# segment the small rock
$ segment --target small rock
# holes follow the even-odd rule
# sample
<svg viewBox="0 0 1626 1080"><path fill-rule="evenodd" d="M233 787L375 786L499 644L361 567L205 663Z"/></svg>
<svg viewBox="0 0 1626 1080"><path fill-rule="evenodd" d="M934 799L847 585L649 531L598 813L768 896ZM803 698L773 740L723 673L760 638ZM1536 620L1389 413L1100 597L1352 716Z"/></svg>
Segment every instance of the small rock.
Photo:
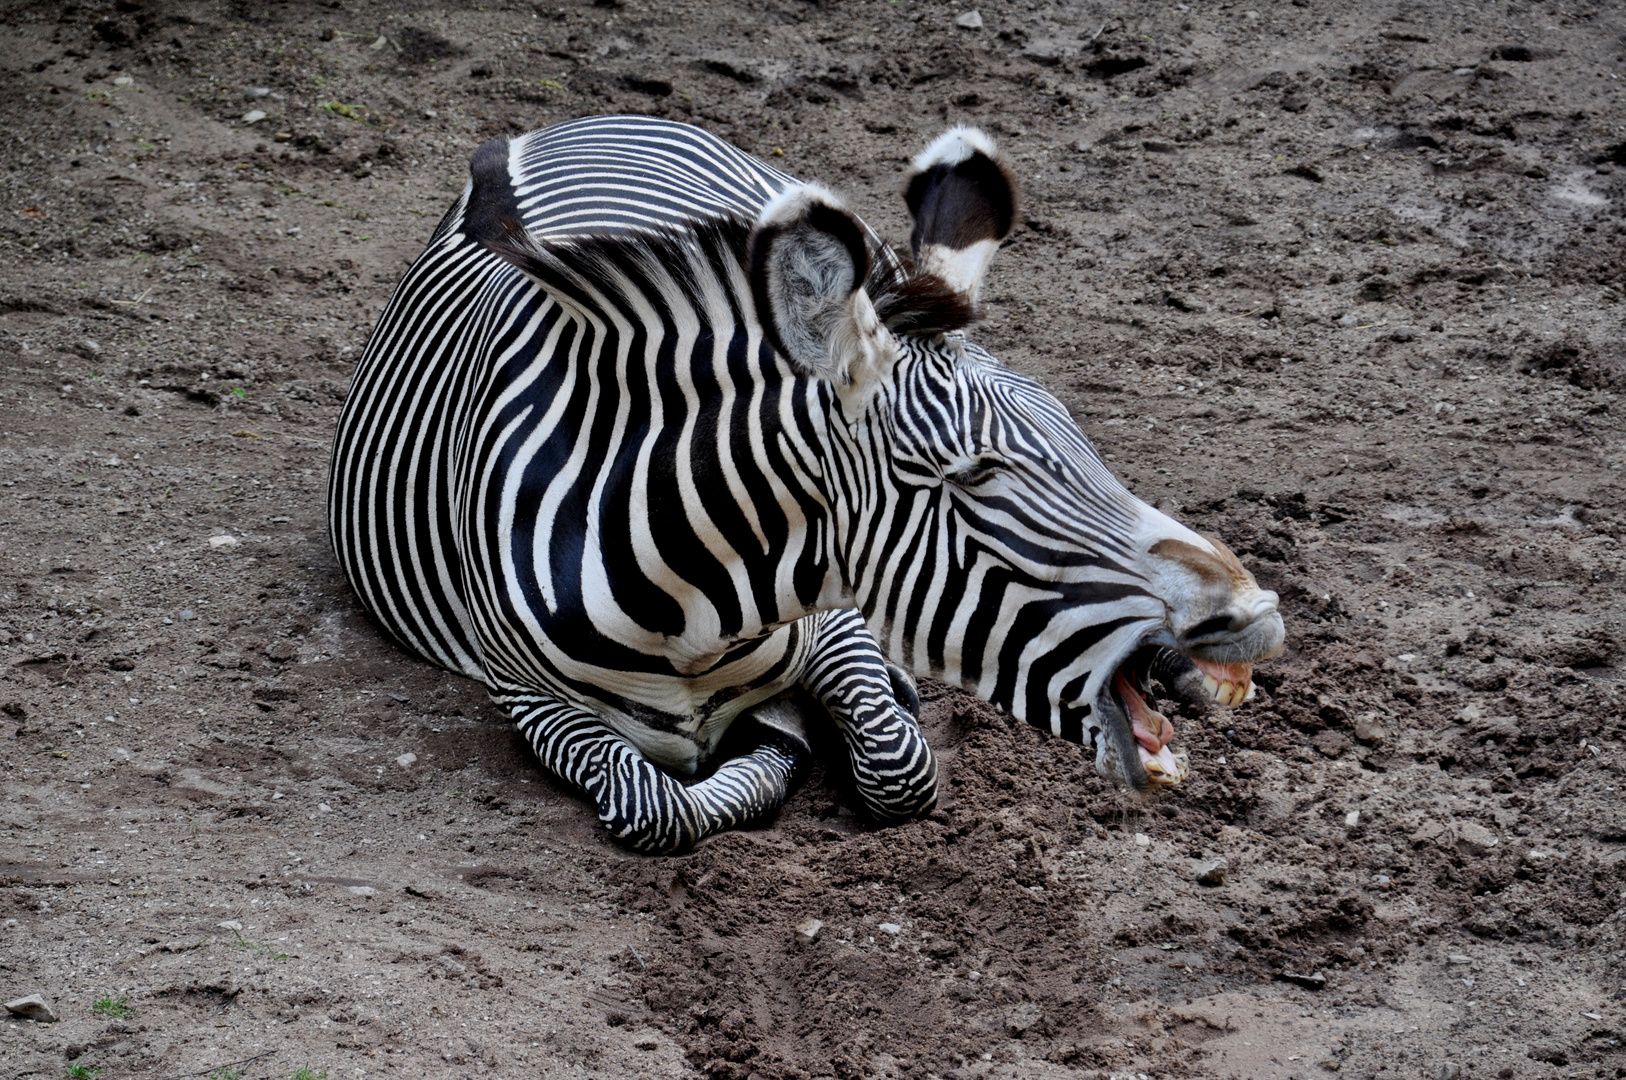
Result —
<svg viewBox="0 0 1626 1080"><path fill-rule="evenodd" d="M884 933L895 936L901 933L902 927L898 924L890 922L879 923L877 928Z"/></svg>
<svg viewBox="0 0 1626 1080"><path fill-rule="evenodd" d="M1318 972L1311 974L1301 974L1283 971L1276 976L1279 980L1289 982L1310 990L1320 990L1325 988L1327 980L1323 972Z"/></svg>
<svg viewBox="0 0 1626 1080"><path fill-rule="evenodd" d="M1470 956L1463 954L1448 954L1447 959L1448 963L1456 965L1467 965L1473 962Z"/></svg>
<svg viewBox="0 0 1626 1080"><path fill-rule="evenodd" d="M208 542L210 547L214 549L228 549L235 548L239 543L237 538L228 534L222 534L210 537Z"/></svg>
<svg viewBox="0 0 1626 1080"><path fill-rule="evenodd" d="M387 36L381 35L367 47L375 51L380 50L390 42Z"/></svg>
<svg viewBox="0 0 1626 1080"><path fill-rule="evenodd" d="M293 642L286 639L280 639L273 642L264 649L264 654L271 660L281 663L294 659L297 655L297 649Z"/></svg>
<svg viewBox="0 0 1626 1080"><path fill-rule="evenodd" d="M240 921L234 920L227 920L217 924L217 928L239 933L243 930L243 925Z"/></svg>
<svg viewBox="0 0 1626 1080"><path fill-rule="evenodd" d="M1438 821L1424 821L1410 837L1410 842L1415 848L1431 843L1439 843L1447 841L1450 836L1450 831L1447 826Z"/></svg>
<svg viewBox="0 0 1626 1080"><path fill-rule="evenodd" d="M1456 829L1456 845L1458 850L1465 854L1476 856L1484 855L1498 844L1497 835L1485 826L1475 822L1466 822L1458 825Z"/></svg>
<svg viewBox="0 0 1626 1080"><path fill-rule="evenodd" d="M133 77L126 75L120 75L113 80L114 86L129 86L133 84Z"/></svg>
<svg viewBox="0 0 1626 1080"><path fill-rule="evenodd" d="M954 21L956 26L965 29L975 31L984 28L984 21L979 11L971 10L956 17Z"/></svg>
<svg viewBox="0 0 1626 1080"><path fill-rule="evenodd" d="M1144 150L1151 153L1172 154L1178 150L1175 144L1161 140L1152 139L1143 141L1142 145Z"/></svg>
<svg viewBox="0 0 1626 1080"><path fill-rule="evenodd" d="M438 111L434 109L425 109L422 116L426 119L434 119L438 118Z"/></svg>
<svg viewBox="0 0 1626 1080"><path fill-rule="evenodd" d="M272 92L269 87L251 87L245 89L244 94L245 99L256 99L268 97Z"/></svg>
<svg viewBox="0 0 1626 1080"><path fill-rule="evenodd" d="M417 759L417 754L408 752L400 755L394 759L397 764L404 768L411 766Z"/></svg>
<svg viewBox="0 0 1626 1080"><path fill-rule="evenodd" d="M1438 1075L1439 1080L1460 1080L1462 1073L1462 1068L1458 1063L1448 1062L1442 1065Z"/></svg>
<svg viewBox="0 0 1626 1080"><path fill-rule="evenodd" d="M1306 95L1295 93L1285 95L1281 102L1281 108L1291 113L1297 113L1305 111L1309 106L1310 100Z"/></svg>
<svg viewBox="0 0 1626 1080"><path fill-rule="evenodd" d="M349 886L347 890L351 895L363 897L374 895L376 890L369 886Z"/></svg>
<svg viewBox="0 0 1626 1080"><path fill-rule="evenodd" d="M55 1023L58 1019L58 1015L44 997L37 993L3 1003L4 1008L11 1013L41 1023Z"/></svg>
<svg viewBox="0 0 1626 1080"><path fill-rule="evenodd" d="M1360 817L1360 810L1351 810L1345 816L1344 823L1347 828L1352 828L1358 825Z"/></svg>
<svg viewBox="0 0 1626 1080"><path fill-rule="evenodd" d="M326 813L332 812L332 807L328 804L324 802L318 804L319 811Z"/></svg>
<svg viewBox="0 0 1626 1080"><path fill-rule="evenodd" d="M1203 864L1199 869L1196 875L1196 880L1199 885L1206 887L1218 887L1224 885L1229 865L1227 859L1222 858Z"/></svg>
<svg viewBox="0 0 1626 1080"><path fill-rule="evenodd" d="M817 938L822 928L823 924L821 920L814 918L809 918L796 926L794 930L795 941L800 945L812 944Z"/></svg>
<svg viewBox="0 0 1626 1080"><path fill-rule="evenodd" d="M1354 723L1354 731L1356 739L1363 743L1374 744L1385 742L1387 736L1387 729L1380 714L1371 712L1357 714Z"/></svg>
<svg viewBox="0 0 1626 1080"><path fill-rule="evenodd" d="M1339 325L1350 327L1355 326L1359 324L1359 318L1352 311L1341 316L1337 321Z"/></svg>
<svg viewBox="0 0 1626 1080"><path fill-rule="evenodd" d="M247 125L251 125L266 119L267 113L262 110L256 109L246 112L242 117L242 122Z"/></svg>
<svg viewBox="0 0 1626 1080"><path fill-rule="evenodd" d="M1394 330L1390 336L1395 341L1399 343L1405 343L1413 341L1417 336L1416 331L1410 327L1403 326Z"/></svg>
<svg viewBox="0 0 1626 1080"><path fill-rule="evenodd" d="M1150 845L1151 841L1149 835L1142 833L1135 833L1133 839L1135 845L1141 847L1146 847Z"/></svg>

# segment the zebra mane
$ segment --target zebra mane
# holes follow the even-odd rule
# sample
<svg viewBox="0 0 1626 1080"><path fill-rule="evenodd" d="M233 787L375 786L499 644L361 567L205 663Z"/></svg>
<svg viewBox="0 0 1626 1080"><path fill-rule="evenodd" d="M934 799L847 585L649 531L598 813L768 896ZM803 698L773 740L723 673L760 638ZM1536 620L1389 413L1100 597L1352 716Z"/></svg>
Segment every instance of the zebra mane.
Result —
<svg viewBox="0 0 1626 1080"><path fill-rule="evenodd" d="M563 298L587 305L583 287L609 295L617 295L630 274L639 277L663 272L692 295L700 289L700 266L708 265L716 279L726 281L747 265L754 222L740 216L723 216L697 221L682 227L657 227L635 233L591 235L544 240L530 233L519 218L505 213L496 224L500 238L480 241L487 249ZM912 263L889 251L873 261L864 286L882 323L895 335L933 335L963 329L977 320L972 301L934 274L919 272Z"/></svg>

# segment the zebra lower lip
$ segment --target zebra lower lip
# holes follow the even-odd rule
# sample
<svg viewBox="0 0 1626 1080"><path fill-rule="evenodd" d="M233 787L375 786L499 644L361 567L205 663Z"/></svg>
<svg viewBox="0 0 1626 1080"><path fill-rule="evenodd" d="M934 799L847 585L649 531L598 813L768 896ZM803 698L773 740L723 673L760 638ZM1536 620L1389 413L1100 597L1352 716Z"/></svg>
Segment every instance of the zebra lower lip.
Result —
<svg viewBox="0 0 1626 1080"><path fill-rule="evenodd" d="M1129 720L1138 758L1148 780L1153 784L1172 785L1180 783L1189 771L1185 753L1171 746L1176 733L1171 722L1151 707L1136 684L1138 680L1121 668L1114 673L1112 691Z"/></svg>

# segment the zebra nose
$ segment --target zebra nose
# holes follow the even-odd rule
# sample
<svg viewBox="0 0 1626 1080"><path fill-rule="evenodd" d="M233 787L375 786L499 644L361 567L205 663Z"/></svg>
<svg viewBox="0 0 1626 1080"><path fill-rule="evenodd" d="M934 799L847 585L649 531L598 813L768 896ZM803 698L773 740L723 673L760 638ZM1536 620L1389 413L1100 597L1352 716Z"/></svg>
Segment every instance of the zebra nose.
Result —
<svg viewBox="0 0 1626 1080"><path fill-rule="evenodd" d="M1198 658L1229 662L1249 662L1273 654L1280 649L1285 633L1278 607L1280 601L1276 593L1259 589L1251 595L1228 597L1229 602L1217 611L1212 609L1203 617L1176 631L1176 640L1181 651Z"/></svg>

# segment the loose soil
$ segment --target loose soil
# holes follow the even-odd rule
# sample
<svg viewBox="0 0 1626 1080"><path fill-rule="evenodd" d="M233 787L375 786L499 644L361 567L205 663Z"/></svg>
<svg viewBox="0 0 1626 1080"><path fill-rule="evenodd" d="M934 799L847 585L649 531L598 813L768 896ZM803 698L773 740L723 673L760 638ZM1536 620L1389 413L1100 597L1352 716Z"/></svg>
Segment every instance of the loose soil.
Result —
<svg viewBox="0 0 1626 1080"><path fill-rule="evenodd" d="M207 1076L288 1075L303 1065L332 1077L1624 1077L1626 826L1621 650L1626 14L1610 3L1021 4L760 3L413 3L6 3L0 46L0 501L0 995L45 994L61 1022L0 1021L0 1075ZM885 235L908 234L897 182L908 158L945 124L981 124L1008 152L1027 192L1022 225L995 265L979 339L1056 390L1137 494L1229 542L1284 601L1290 643L1242 710L1178 716L1192 779L1142 805L1106 787L1079 748L1016 726L961 692L927 685L924 722L943 762L943 805L925 821L877 831L855 817L836 777L817 770L773 822L669 859L635 858L607 842L586 803L553 784L472 683L437 672L387 646L344 587L323 530L327 447L351 369L390 290L465 181L467 154L485 139L608 110L696 122L794 173L835 186ZM1222 857L1223 884L1197 882Z"/></svg>

